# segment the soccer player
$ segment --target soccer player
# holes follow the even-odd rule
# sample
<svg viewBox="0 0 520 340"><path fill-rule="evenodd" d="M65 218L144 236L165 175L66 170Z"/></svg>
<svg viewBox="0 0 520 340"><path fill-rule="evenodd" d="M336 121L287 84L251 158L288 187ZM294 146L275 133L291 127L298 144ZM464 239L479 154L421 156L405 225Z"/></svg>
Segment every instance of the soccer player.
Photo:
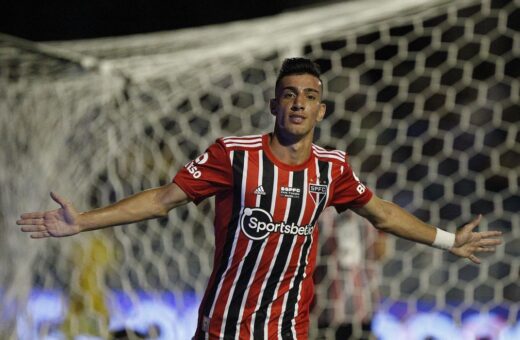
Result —
<svg viewBox="0 0 520 340"><path fill-rule="evenodd" d="M318 67L308 59L295 58L284 60L276 82L275 98L270 100L270 111L275 117L274 132L262 135L220 138L203 153L180 170L170 184L141 192L108 206L79 213L71 203L55 193L51 193L51 198L61 206L58 210L25 213L17 223L34 238L63 237L86 231L166 216L171 209L192 201L197 204L210 196L216 196L214 267L199 312L199 321L194 339L308 339L309 308L313 294L312 275L316 259L318 229L314 226L320 214L327 206L334 206L339 213L349 209L366 218L378 229L417 242L449 250L454 254L479 263L476 252L492 252L500 242L500 231L472 232L482 219L480 215L453 234L424 223L393 203L380 199L356 177L343 151L330 151L313 144L314 127L324 118L326 108L322 100L323 87Z"/></svg>

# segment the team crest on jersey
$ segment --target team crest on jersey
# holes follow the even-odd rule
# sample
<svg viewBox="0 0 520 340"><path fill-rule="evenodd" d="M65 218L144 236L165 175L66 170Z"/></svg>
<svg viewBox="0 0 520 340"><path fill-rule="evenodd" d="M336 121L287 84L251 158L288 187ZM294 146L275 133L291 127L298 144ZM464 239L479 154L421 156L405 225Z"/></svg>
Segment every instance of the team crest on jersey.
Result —
<svg viewBox="0 0 520 340"><path fill-rule="evenodd" d="M309 184L309 193L311 197L314 201L316 205L319 205L323 200L326 196L327 192L327 185L313 184Z"/></svg>

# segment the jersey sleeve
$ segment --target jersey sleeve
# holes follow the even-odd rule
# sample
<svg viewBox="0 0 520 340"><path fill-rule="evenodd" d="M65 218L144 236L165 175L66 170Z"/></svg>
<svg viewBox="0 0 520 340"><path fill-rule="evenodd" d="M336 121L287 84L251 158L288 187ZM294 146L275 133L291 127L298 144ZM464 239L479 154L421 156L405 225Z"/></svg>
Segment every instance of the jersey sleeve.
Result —
<svg viewBox="0 0 520 340"><path fill-rule="evenodd" d="M196 205L206 198L214 195L222 191L228 190L232 184L232 170L230 161L224 146L218 141L213 144L202 154L195 159L187 163L175 176L173 180L187 195Z"/></svg>
<svg viewBox="0 0 520 340"><path fill-rule="evenodd" d="M336 180L334 188L334 193L331 205L335 206L336 210L340 213L351 208L359 208L365 205L371 199L373 195L372 191L363 184L355 174L352 169L347 163L342 174Z"/></svg>

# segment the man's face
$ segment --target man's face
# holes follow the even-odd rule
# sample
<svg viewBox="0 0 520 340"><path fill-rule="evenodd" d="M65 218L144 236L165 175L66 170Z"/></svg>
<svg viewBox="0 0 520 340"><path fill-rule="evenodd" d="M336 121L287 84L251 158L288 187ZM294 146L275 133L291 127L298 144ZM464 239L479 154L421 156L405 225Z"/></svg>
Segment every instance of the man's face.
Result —
<svg viewBox="0 0 520 340"><path fill-rule="evenodd" d="M276 124L280 132L287 134L293 137L303 137L312 133L317 123L323 119L326 107L321 101L321 97L322 93L320 80L314 76L309 74L302 74L300 75L291 75L283 77L280 81L276 89L276 98L272 99L270 103L271 113L276 116Z"/></svg>

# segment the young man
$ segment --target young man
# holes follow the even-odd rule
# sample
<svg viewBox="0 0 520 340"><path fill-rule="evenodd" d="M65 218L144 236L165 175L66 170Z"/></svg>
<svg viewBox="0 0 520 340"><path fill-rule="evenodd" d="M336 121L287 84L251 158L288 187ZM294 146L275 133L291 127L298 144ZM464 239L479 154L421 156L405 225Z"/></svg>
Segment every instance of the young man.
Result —
<svg viewBox="0 0 520 340"><path fill-rule="evenodd" d="M498 232L472 232L481 219L480 215L453 235L422 222L394 204L380 199L360 182L347 162L345 152L329 151L312 144L315 125L323 119L326 108L321 100L323 88L317 66L306 58L287 59L282 66L276 83L275 98L270 101L271 112L276 118L274 132L270 134L242 137L228 137L219 139L202 154L178 172L172 183L158 188L147 190L103 208L78 213L71 203L51 192L51 197L62 207L56 210L23 214L17 223L34 238L69 236L80 232L129 223L167 215L171 209L191 201L197 203L210 196L216 195L215 236L216 246L213 271L200 307L196 339L271 339L277 338L307 339L309 306L313 295L312 273L315 263L318 231L315 224L320 213L328 206L333 206L340 212L350 209L369 220L376 228L413 241L446 249L459 256L468 258L476 263L480 262L474 253L480 251L493 251L500 242Z"/></svg>

